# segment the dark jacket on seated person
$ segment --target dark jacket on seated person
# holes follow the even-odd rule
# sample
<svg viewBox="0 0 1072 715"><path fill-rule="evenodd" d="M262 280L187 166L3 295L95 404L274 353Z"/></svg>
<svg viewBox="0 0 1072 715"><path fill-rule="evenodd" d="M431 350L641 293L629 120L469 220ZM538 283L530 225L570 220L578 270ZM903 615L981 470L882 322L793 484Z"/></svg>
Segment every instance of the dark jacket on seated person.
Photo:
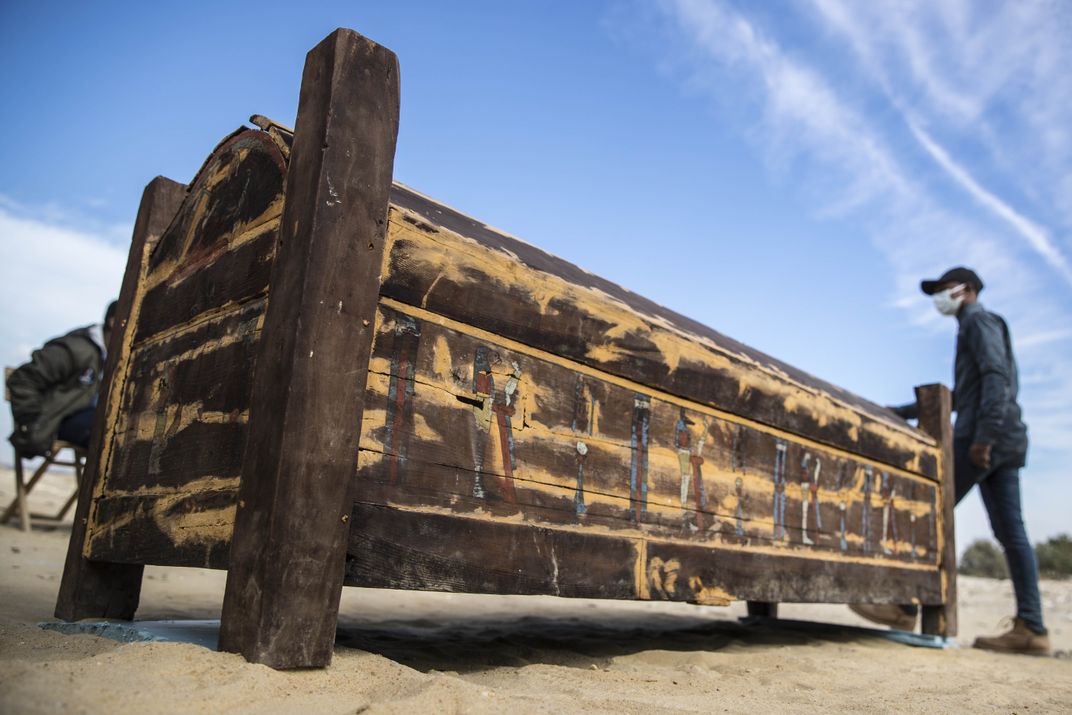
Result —
<svg viewBox="0 0 1072 715"><path fill-rule="evenodd" d="M106 351L101 326L94 325L77 329L63 336L51 340L33 353L31 361L20 366L7 378L7 386L10 392L14 431L8 439L22 457L48 455L65 418L95 407L102 377Z"/></svg>

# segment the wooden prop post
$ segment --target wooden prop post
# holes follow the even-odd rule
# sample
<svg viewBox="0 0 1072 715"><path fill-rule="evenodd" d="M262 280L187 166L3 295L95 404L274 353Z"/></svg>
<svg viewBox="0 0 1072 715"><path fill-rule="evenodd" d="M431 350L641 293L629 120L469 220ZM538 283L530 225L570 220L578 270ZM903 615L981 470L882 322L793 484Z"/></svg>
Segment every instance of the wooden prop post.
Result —
<svg viewBox="0 0 1072 715"><path fill-rule="evenodd" d="M249 422L221 625L220 648L277 668L323 666L331 662L348 539L351 496L372 335L371 322L378 295L399 112L398 58L389 50L347 29L338 29L308 53L304 71L281 226L279 251L272 269L270 295L254 377Z"/></svg>
<svg viewBox="0 0 1072 715"><path fill-rule="evenodd" d="M954 510L956 501L951 414L952 397L949 389L940 383L916 387L920 428L936 440L941 451L940 469L942 502L940 509L941 518L939 530L942 545L938 555L938 564L941 580L942 606L924 606L922 610L922 633L950 637L957 635L956 546L954 524Z"/></svg>
<svg viewBox="0 0 1072 715"><path fill-rule="evenodd" d="M183 201L186 185L158 176L144 190L135 225L112 331L108 344L109 358L106 362L98 407L98 418L94 423L55 613L56 617L69 621L85 618L132 619L139 600L143 565L90 561L84 555L86 528L94 496L107 470L110 446L106 441L107 426L114 422L129 365L130 348L137 316L139 283L151 248L173 220Z"/></svg>

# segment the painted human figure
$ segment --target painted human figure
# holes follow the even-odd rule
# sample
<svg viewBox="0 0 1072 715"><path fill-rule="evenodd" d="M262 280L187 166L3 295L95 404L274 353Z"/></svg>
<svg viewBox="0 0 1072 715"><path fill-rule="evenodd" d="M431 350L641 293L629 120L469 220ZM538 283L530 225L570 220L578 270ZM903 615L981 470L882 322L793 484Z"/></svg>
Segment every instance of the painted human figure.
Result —
<svg viewBox="0 0 1072 715"><path fill-rule="evenodd" d="M581 516L586 513L586 509L584 491L584 466L589 451L586 443L582 441L577 441L576 446L577 478L576 477L575 507L577 516Z"/></svg>
<svg viewBox="0 0 1072 715"><path fill-rule="evenodd" d="M801 488L802 525L801 530L802 543L812 546L815 542L809 535L809 511L814 508L815 524L815 535L817 539L822 528L818 497L819 478L821 470L821 461L817 456L814 460L814 466L810 466L811 457L810 453L805 453L802 463Z"/></svg>
<svg viewBox="0 0 1072 715"><path fill-rule="evenodd" d="M873 482L874 473L872 467L869 465L864 467L864 477L863 490L864 496L862 508L862 520L861 529L863 540L863 552L870 552L871 548L871 514L872 504Z"/></svg>
<svg viewBox="0 0 1072 715"><path fill-rule="evenodd" d="M487 496L483 479L488 455L493 442L490 438L494 421L504 475L499 479L502 498L512 503L516 502L513 474L515 467L514 446L512 430L512 417L515 413L514 402L521 374L521 370L517 363L512 363L513 371L501 393L496 391L487 347L478 345L474 357L473 392L483 401L480 407L473 407L478 426L475 448L474 473L474 496L481 498Z"/></svg>
<svg viewBox="0 0 1072 715"><path fill-rule="evenodd" d="M646 510L648 467L648 453L651 406L649 395L635 393L631 427L630 499L634 510L634 519L639 525Z"/></svg>
<svg viewBox="0 0 1072 715"><path fill-rule="evenodd" d="M732 445L732 460L731 467L733 472L747 473L747 466L744 454L745 433L743 425L737 424L734 430Z"/></svg>
<svg viewBox="0 0 1072 715"><path fill-rule="evenodd" d="M893 555L897 538L894 505L896 488L889 473L883 472L881 476L881 482L880 495L883 500L882 550L885 555Z"/></svg>
<svg viewBox="0 0 1072 715"><path fill-rule="evenodd" d="M846 490L848 486L848 462L842 461L839 467L836 485L836 490L839 496L839 502L838 506L840 522L839 527L839 545L842 552L847 551L848 547L846 528L846 521L847 499Z"/></svg>
<svg viewBox="0 0 1072 715"><path fill-rule="evenodd" d="M911 557L914 562L917 558L916 529L916 524L917 518L914 513L909 516L911 535Z"/></svg>
<svg viewBox="0 0 1072 715"><path fill-rule="evenodd" d="M573 432L581 434L593 435L595 405L588 387L583 377L578 373L575 380L573 415L571 426ZM578 440L575 447L576 451L575 456L577 466L576 487L574 500L576 513L579 516L585 515L587 508L585 503L584 484L584 469L589 449L585 442Z"/></svg>
<svg viewBox="0 0 1072 715"><path fill-rule="evenodd" d="M741 477L737 477L735 481L736 498L736 502L735 519L736 517L735 532L737 537L742 538L745 536L744 525L744 519L743 504L744 500L743 489L743 481Z"/></svg>
<svg viewBox="0 0 1072 715"><path fill-rule="evenodd" d="M401 316L396 322L393 345L385 420L384 443L389 449L388 474L390 483L395 484L399 478L400 468L404 468L407 461L410 431L413 419L413 397L415 392L414 363L421 332L420 323L408 316Z"/></svg>
<svg viewBox="0 0 1072 715"><path fill-rule="evenodd" d="M706 527L705 518L706 498L702 476L701 466L703 462L702 451L706 439L708 423L703 422L703 430L694 447L689 427L693 424L682 407L675 431L675 442L679 461L680 483L680 501L683 512L683 524L691 530L702 530ZM691 515L688 509L688 501L690 489L693 493L695 504L695 510ZM694 516L694 521L689 519Z"/></svg>
<svg viewBox="0 0 1072 715"><path fill-rule="evenodd" d="M776 442L776 450L774 470L774 490L773 519L774 523L773 540L777 541L786 539L785 520L785 504L786 496L785 469L787 454L787 443L779 438Z"/></svg>
<svg viewBox="0 0 1072 715"><path fill-rule="evenodd" d="M846 504L844 500L839 502L840 522L840 531L839 544L841 552L846 552L848 547L846 532Z"/></svg>

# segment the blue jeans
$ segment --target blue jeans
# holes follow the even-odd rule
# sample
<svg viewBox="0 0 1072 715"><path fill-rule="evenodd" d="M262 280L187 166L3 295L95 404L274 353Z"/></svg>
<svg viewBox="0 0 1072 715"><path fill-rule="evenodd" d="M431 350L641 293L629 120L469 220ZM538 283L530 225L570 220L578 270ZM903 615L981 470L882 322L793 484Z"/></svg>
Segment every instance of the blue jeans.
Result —
<svg viewBox="0 0 1072 715"><path fill-rule="evenodd" d="M954 446L956 502L960 502L974 485L978 485L994 535L1003 547L1017 602L1017 615L1031 630L1041 634L1046 632L1043 622L1038 582L1039 576L1035 552L1027 535L1022 516L1019 468L1005 466L1010 460L1003 460L995 453L992 468L984 470L972 464L969 457L970 439L955 439Z"/></svg>
<svg viewBox="0 0 1072 715"><path fill-rule="evenodd" d="M89 441L95 412L95 406L85 408L65 417L59 427L57 438L83 448L88 448Z"/></svg>

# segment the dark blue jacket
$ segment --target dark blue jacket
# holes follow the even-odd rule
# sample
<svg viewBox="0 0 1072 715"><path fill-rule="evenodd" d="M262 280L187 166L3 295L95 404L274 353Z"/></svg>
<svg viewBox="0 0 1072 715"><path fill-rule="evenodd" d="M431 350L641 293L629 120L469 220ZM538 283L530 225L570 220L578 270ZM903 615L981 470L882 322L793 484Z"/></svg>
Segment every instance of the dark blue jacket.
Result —
<svg viewBox="0 0 1072 715"><path fill-rule="evenodd" d="M1002 317L988 311L979 303L963 305L957 316L959 326L954 371L953 408L957 414L954 430L954 440L993 445L993 464L1014 467L1024 467L1028 445L1027 428L1021 418L1021 411L1018 401L1018 371L1007 325ZM918 405L913 403L892 409L905 420L918 418Z"/></svg>
<svg viewBox="0 0 1072 715"><path fill-rule="evenodd" d="M957 316L959 327L956 352L953 406L957 413L954 438L993 445L996 462L1017 462L1009 466L1023 466L1028 445L1027 428L1021 418L1021 409L1018 403L1018 370L1007 325L1002 317L986 310L980 303L963 305Z"/></svg>

